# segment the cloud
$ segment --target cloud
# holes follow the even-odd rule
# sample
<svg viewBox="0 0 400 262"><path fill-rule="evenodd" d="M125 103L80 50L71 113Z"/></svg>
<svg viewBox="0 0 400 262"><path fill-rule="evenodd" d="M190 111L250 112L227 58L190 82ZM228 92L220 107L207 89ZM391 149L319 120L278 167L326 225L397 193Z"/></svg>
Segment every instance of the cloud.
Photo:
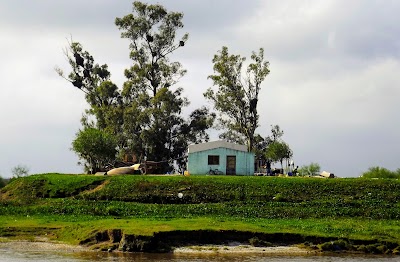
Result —
<svg viewBox="0 0 400 262"><path fill-rule="evenodd" d="M398 8L398 2L386 2L372 1L367 4L363 1L298 1L294 2L276 1L265 1L250 18L241 20L236 27L236 34L246 40L234 42L237 50L255 50L261 47L265 47L265 55L270 62L271 72L263 84L260 97L264 102L260 104L260 133L267 134L271 124L279 124L285 131L284 139L292 146L297 160L301 163L318 162L332 171L336 170L344 176L356 176L369 167L375 165L384 165L393 169L397 168L392 156L398 154L399 150L389 145L398 140L395 134L400 130L400 126L394 120L400 108L395 98L400 95L399 80L395 73L400 69L398 28L393 27L399 18L395 13Z"/></svg>
<svg viewBox="0 0 400 262"><path fill-rule="evenodd" d="M400 68L400 19L396 12L400 7L399 1L347 1L341 0L311 1L307 0L289 1L276 0L260 1L177 1L167 0L160 3L170 10L183 12L185 28L179 34L189 32L189 42L170 59L180 61L189 72L179 83L192 103L187 112L208 103L201 94L213 83L206 77L212 73L212 57L223 45L228 46L231 53L249 57L252 52L264 47L266 59L270 61L271 72L262 85L259 104L260 126L257 131L264 136L269 135L270 124L279 124L285 132L284 138L294 150L295 162L300 165L318 161L324 169L345 176L356 176L375 164L394 169L399 167L397 162L400 126L397 122L399 107L397 100L400 94L398 73ZM62 52L70 38L81 43L94 57L97 63L109 65L113 81L120 87L125 80L123 70L130 66L128 40L120 38L120 33L114 23L115 17L122 17L131 11L132 1L89 0L53 1L15 1L7 0L0 3L0 30L2 34L0 45L0 71L2 75L0 103L0 118L5 124L0 138L1 154L7 156L0 159L0 175L8 176L12 167L22 163L28 165L33 173L48 172L81 172L81 167L76 166L77 158L69 149L73 138L80 127L79 120L86 106L84 95L55 73L54 66L59 65L67 74L69 69Z"/></svg>

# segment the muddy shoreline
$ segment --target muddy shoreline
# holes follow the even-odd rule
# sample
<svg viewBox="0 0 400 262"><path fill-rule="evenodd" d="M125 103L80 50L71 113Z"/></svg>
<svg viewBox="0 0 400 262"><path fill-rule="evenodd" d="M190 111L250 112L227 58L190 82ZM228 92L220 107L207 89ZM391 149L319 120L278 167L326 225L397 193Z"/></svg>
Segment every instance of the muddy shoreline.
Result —
<svg viewBox="0 0 400 262"><path fill-rule="evenodd" d="M263 247L256 247L240 243L230 243L226 245L196 245L176 247L169 253L178 254L252 254L260 254L283 255L310 255L320 253L317 251L313 251L295 246L285 246ZM39 241L17 240L10 240L2 237L0 244L0 249L5 248L15 250L35 251L46 252L66 252L70 253L77 252L105 252L104 250L94 249L90 247L78 245L78 246L61 243L43 239ZM115 250L112 252L122 252L124 251Z"/></svg>
<svg viewBox="0 0 400 262"><path fill-rule="evenodd" d="M400 247L398 243L377 241L366 241L332 238L326 238L307 236L298 234L280 233L269 234L243 231L227 230L214 231L214 230L177 231L159 232L149 236L126 234L120 229L113 229L111 230L99 231L95 232L87 238L79 242L76 246L54 241L46 237L33 237L26 241L5 237L0 239L0 247L28 249L41 251L48 250L74 252L96 251L109 252L142 253L174 253L178 254L193 253L200 253L204 254L213 253L249 253L272 254L301 255L324 253L346 253L377 254L400 255Z"/></svg>

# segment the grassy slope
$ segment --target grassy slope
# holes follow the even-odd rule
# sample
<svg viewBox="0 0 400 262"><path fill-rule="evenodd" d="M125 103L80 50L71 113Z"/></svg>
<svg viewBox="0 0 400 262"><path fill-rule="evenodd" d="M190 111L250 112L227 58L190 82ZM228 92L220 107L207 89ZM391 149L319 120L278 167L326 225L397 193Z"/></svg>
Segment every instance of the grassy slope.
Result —
<svg viewBox="0 0 400 262"><path fill-rule="evenodd" d="M21 236L33 234L30 229L43 228L42 234L49 228L54 228L47 234L56 233L55 237L75 244L97 231L116 228L121 229L128 234L151 235L155 232L178 230L195 230L204 229L250 231L268 233L295 233L313 236L346 238L365 240L377 239L400 243L400 225L396 222L400 215L399 202L400 194L400 183L396 180L332 179L251 177L183 177L127 176L100 177L77 175L45 174L16 179L0 191L0 235L16 235L12 231L19 228ZM178 198L177 192L183 192L184 198Z"/></svg>
<svg viewBox="0 0 400 262"><path fill-rule="evenodd" d="M279 219L258 219L251 222L232 218L223 220L213 218L173 219L162 220L129 218L116 220L111 218L96 219L80 221L56 218L10 216L0 216L0 233L3 235L26 239L36 235L42 235L46 234L54 240L61 240L73 244L77 244L95 232L102 231L109 229L122 229L124 233L128 234L143 235L151 235L155 232L171 231L182 230L180 231L201 230L228 230L245 231L265 233L285 233L298 234L308 236L330 238L342 238L356 240L375 240L399 243L400 233L400 226L397 221L383 220L376 221L353 219L307 219L303 220L287 219L283 220ZM17 229L18 234L12 230Z"/></svg>

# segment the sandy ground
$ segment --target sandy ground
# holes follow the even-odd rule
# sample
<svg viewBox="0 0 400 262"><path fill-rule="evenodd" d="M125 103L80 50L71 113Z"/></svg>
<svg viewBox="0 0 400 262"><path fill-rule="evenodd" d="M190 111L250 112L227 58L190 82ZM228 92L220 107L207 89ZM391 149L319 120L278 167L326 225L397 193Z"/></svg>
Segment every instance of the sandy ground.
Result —
<svg viewBox="0 0 400 262"><path fill-rule="evenodd" d="M3 248L20 250L35 251L50 251L73 252L77 252L90 251L88 248L81 246L70 245L62 243L55 242L51 242L46 239L36 239L33 241L28 241L18 240L16 241L5 238L0 238L0 249Z"/></svg>
<svg viewBox="0 0 400 262"><path fill-rule="evenodd" d="M294 246L285 246L263 247L256 247L233 242L228 245L212 245L190 246L181 247L174 249L173 253L178 254L193 254L197 253L206 254L220 253L223 254L233 254L237 253L250 254L250 253L282 255L306 255L315 253L317 251L312 251ZM4 238L0 238L0 249L2 248L33 251L48 251L71 252L83 252L94 251L87 247L71 245L55 242L50 242L45 239L36 239L33 241L20 241L22 240L15 241Z"/></svg>
<svg viewBox="0 0 400 262"><path fill-rule="evenodd" d="M305 255L315 253L315 251L311 251L306 249L295 246L284 246L262 247L255 247L250 245L246 245L238 243L231 243L228 245L214 245L192 246L180 247L175 249L174 253L180 254L191 253L231 253L229 254L238 253L254 253L271 254L294 255Z"/></svg>

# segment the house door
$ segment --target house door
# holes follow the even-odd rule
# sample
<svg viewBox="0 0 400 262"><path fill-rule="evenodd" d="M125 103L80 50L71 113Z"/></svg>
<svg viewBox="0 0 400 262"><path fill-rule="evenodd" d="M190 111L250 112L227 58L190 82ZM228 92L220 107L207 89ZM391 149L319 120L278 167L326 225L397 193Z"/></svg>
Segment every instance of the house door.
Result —
<svg viewBox="0 0 400 262"><path fill-rule="evenodd" d="M227 156L227 157L226 174L229 175L236 175L236 156Z"/></svg>

